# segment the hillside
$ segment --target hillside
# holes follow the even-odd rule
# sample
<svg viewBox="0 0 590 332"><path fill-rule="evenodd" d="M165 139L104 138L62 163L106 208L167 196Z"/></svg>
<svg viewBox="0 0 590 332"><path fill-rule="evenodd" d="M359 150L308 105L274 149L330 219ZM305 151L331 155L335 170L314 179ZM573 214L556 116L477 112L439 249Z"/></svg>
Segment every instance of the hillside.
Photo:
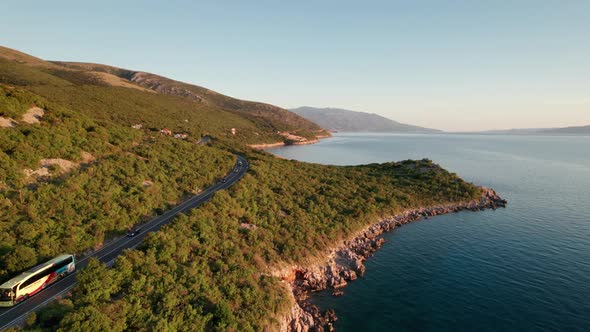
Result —
<svg viewBox="0 0 590 332"><path fill-rule="evenodd" d="M97 64L66 62L56 62L52 63L71 69L92 72L105 73L126 81L151 90L161 94L185 97L207 106L218 107L225 110L235 112L257 123L265 130L280 131L292 131L312 133L321 133L322 129L318 125L284 109L269 104L236 99L199 86L184 83L146 72L135 71Z"/></svg>
<svg viewBox="0 0 590 332"><path fill-rule="evenodd" d="M556 128L527 128L519 129L497 130L492 130L479 132L477 133L496 134L526 135L541 135L539 134L548 135L590 135L590 125L585 126L576 126Z"/></svg>
<svg viewBox="0 0 590 332"><path fill-rule="evenodd" d="M550 134L572 134L589 135L590 133L590 125L586 125L588 126L577 126L567 127L557 128L545 129L540 131L541 133Z"/></svg>
<svg viewBox="0 0 590 332"><path fill-rule="evenodd" d="M248 143L277 142L285 139L277 130L312 136L322 130L314 124L282 109L266 104L236 100L210 91L204 101L159 89L166 84L154 86L125 79L129 71L119 69L101 70L109 67L75 68L50 62L7 48L0 48L0 219L0 279L11 275L34 263L61 252L79 252L99 246L111 237L120 234L137 222L153 215L224 176L235 160L227 148ZM193 89L188 85L159 77L161 81Z"/></svg>
<svg viewBox="0 0 590 332"><path fill-rule="evenodd" d="M0 118L7 120L8 125L0 127L0 246L0 278L4 278L62 252L82 252L99 246L110 238L121 234L138 222L163 211L186 196L218 180L233 166L234 158L230 152L211 146L195 145L206 128L188 124L216 119L207 112L187 112L182 109L183 102L167 98L157 98L157 94L138 91L134 89L78 85L41 70L0 58ZM176 138L158 132L165 126L189 135L186 139ZM231 119L231 112L228 117L237 126L253 126L243 119ZM210 125L221 139L222 125L212 121ZM164 111L180 118L174 119L160 115ZM144 126L133 128L128 124L139 122Z"/></svg>
<svg viewBox="0 0 590 332"><path fill-rule="evenodd" d="M329 130L348 132L387 132L426 133L441 132L438 130L409 125L400 123L376 114L346 110L345 109L331 108L301 107L289 110Z"/></svg>
<svg viewBox="0 0 590 332"><path fill-rule="evenodd" d="M0 47L0 83L20 87L24 87L40 95L59 99L59 103L75 107L90 106L94 111L99 110L95 115L108 118L129 126L146 122L146 118L158 121L162 127L166 127L174 131L191 131L191 134L200 136L209 135L241 142L254 143L270 143L285 140L284 135L280 135L276 132L287 132L310 139L327 134L319 126L291 112L269 104L241 100L229 97L201 87L176 81L150 73L135 71L97 64L53 62L46 61L5 47ZM122 105L128 109L105 114L97 103ZM163 119L161 112L165 108L169 119ZM236 135L230 135L231 128L236 128ZM73 89L77 90L75 94L70 93Z"/></svg>

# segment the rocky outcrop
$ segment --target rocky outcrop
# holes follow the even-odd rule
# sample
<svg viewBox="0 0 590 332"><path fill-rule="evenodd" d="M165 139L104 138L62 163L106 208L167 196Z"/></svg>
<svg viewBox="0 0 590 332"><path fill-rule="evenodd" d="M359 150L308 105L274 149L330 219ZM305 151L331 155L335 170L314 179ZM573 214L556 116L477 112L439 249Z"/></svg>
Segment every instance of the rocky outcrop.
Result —
<svg viewBox="0 0 590 332"><path fill-rule="evenodd" d="M263 150L269 148L275 147L282 146L286 145L285 142L277 142L273 143L255 144L249 144L248 146L251 148L259 150Z"/></svg>
<svg viewBox="0 0 590 332"><path fill-rule="evenodd" d="M305 139L303 140L287 140L285 141L285 145L306 145L318 143L319 141L318 139L314 139L308 140L310 139Z"/></svg>
<svg viewBox="0 0 590 332"><path fill-rule="evenodd" d="M136 72L130 77L130 81L139 85L155 91L162 94L186 97L201 103L205 102L203 96L168 79L152 74L144 72Z"/></svg>
<svg viewBox="0 0 590 332"><path fill-rule="evenodd" d="M253 144L248 146L255 149L265 149L279 146L292 145L305 145L319 143L320 139L332 137L330 135L318 134L315 135L315 138L307 138L288 132L278 132L279 135L283 136L285 140L283 142L279 142L263 144Z"/></svg>
<svg viewBox="0 0 590 332"><path fill-rule="evenodd" d="M280 332L313 332L334 331L333 324L337 319L335 312L331 309L322 312L318 307L305 300L299 299L292 307L288 315L284 316L280 323Z"/></svg>
<svg viewBox="0 0 590 332"><path fill-rule="evenodd" d="M290 145L305 145L314 144L319 142L319 139L315 139L309 140L305 139L296 141L287 139L283 142L270 143L262 144L253 144L247 145L250 147L254 149L261 150L274 147Z"/></svg>
<svg viewBox="0 0 590 332"><path fill-rule="evenodd" d="M467 210L476 211L487 209L494 209L506 206L507 201L498 196L494 190L487 188L482 188L482 194L479 198L467 202L447 204L424 208L409 210L394 216L384 218L362 230L350 239L330 251L323 263L305 267L295 266L273 273L290 284L297 303L292 312L298 314L290 316L291 321L285 325L284 331L322 331L326 328L332 331L332 324L337 319L333 311L322 311L316 306L307 301L310 292L320 291L327 289L335 289L334 294L339 296L343 294L341 287L363 275L365 271L364 261L374 253L385 241L380 235L404 224L433 216ZM309 319L310 314L314 321ZM300 309L306 313L300 313Z"/></svg>
<svg viewBox="0 0 590 332"><path fill-rule="evenodd" d="M304 310L296 301L290 311L288 315L283 318L280 323L280 331L284 331L303 332L308 331L315 326L314 318L311 313Z"/></svg>

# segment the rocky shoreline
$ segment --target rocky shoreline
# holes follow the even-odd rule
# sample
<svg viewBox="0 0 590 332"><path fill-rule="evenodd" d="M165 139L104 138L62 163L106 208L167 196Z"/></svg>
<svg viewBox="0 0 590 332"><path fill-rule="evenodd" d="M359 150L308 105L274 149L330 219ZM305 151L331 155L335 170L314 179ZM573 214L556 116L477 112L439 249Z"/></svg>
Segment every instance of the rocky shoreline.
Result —
<svg viewBox="0 0 590 332"><path fill-rule="evenodd" d="M454 203L424 208L409 210L394 216L384 218L360 231L354 236L337 247L329 251L327 258L323 263L305 267L299 266L292 266L272 273L281 278L289 284L295 300L291 312L281 322L281 331L333 331L333 324L337 318L333 310L322 311L308 301L310 293L333 288L333 295L338 296L343 294L342 287L364 274L365 270L364 261L380 248L384 241L380 235L404 224L433 216L467 210L476 211L506 207L507 201L503 199L492 189L482 187L482 194L480 198L461 203Z"/></svg>
<svg viewBox="0 0 590 332"><path fill-rule="evenodd" d="M247 145L247 146L253 149L262 150L269 148L281 146L285 146L285 142L276 142L274 143L257 144L253 144Z"/></svg>
<svg viewBox="0 0 590 332"><path fill-rule="evenodd" d="M283 142L270 143L262 144L255 144L247 145L251 148L259 150L263 150L269 148L281 146L296 145L305 145L314 144L319 142L319 139L315 139L313 140L297 141L293 141L287 140Z"/></svg>
<svg viewBox="0 0 590 332"><path fill-rule="evenodd" d="M306 145L318 143L322 139L331 137L331 135L316 135L314 139L309 139L299 136L286 132L280 134L286 139L284 141L272 143L256 144L251 144L247 146L254 149L263 150L269 148L280 146L299 145Z"/></svg>

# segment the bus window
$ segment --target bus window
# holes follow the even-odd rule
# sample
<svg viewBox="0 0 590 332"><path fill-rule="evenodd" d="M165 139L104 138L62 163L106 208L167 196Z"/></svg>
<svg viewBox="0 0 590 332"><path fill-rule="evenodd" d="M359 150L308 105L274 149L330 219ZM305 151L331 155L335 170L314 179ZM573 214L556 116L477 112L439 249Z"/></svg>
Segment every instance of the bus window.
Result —
<svg viewBox="0 0 590 332"><path fill-rule="evenodd" d="M12 301L12 293L13 295L12 289L0 289L0 301Z"/></svg>

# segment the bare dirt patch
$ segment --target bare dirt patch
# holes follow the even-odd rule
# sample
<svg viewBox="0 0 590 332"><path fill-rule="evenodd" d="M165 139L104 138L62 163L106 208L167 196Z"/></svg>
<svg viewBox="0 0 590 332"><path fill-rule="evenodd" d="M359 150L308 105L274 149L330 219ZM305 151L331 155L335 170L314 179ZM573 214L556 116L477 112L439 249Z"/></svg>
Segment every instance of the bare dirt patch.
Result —
<svg viewBox="0 0 590 332"><path fill-rule="evenodd" d="M66 173L70 171L74 168L78 166L78 164L68 160L56 158L52 158L54 159L41 159L40 163L42 167L46 167L48 168L54 165L55 165L59 166L61 174L62 173Z"/></svg>
<svg viewBox="0 0 590 332"><path fill-rule="evenodd" d="M23 171L28 180L33 180L32 177L47 177L50 175L49 170L49 169L45 167L41 167L41 168L35 170L29 169L24 169Z"/></svg>
<svg viewBox="0 0 590 332"><path fill-rule="evenodd" d="M11 128L15 126L16 124L16 123L13 119L2 117L0 117L0 127L3 128Z"/></svg>
<svg viewBox="0 0 590 332"><path fill-rule="evenodd" d="M41 159L40 164L41 167L35 170L29 169L22 170L29 181L34 181L33 177L48 177L52 176L51 168L56 167L58 169L54 169L56 173L61 175L64 174L69 173L72 169L76 168L79 164L68 160L56 158L49 159Z"/></svg>
<svg viewBox="0 0 590 332"><path fill-rule="evenodd" d="M22 121L30 124L34 124L39 123L45 112L44 110L38 107L31 107L22 117Z"/></svg>
<svg viewBox="0 0 590 332"><path fill-rule="evenodd" d="M82 163L90 163L94 161L95 159L95 157L91 154L89 152L83 151L79 154L81 155Z"/></svg>
<svg viewBox="0 0 590 332"><path fill-rule="evenodd" d="M253 224L247 223L240 223L240 226L238 226L242 229L250 230L254 230L257 229L257 226Z"/></svg>

